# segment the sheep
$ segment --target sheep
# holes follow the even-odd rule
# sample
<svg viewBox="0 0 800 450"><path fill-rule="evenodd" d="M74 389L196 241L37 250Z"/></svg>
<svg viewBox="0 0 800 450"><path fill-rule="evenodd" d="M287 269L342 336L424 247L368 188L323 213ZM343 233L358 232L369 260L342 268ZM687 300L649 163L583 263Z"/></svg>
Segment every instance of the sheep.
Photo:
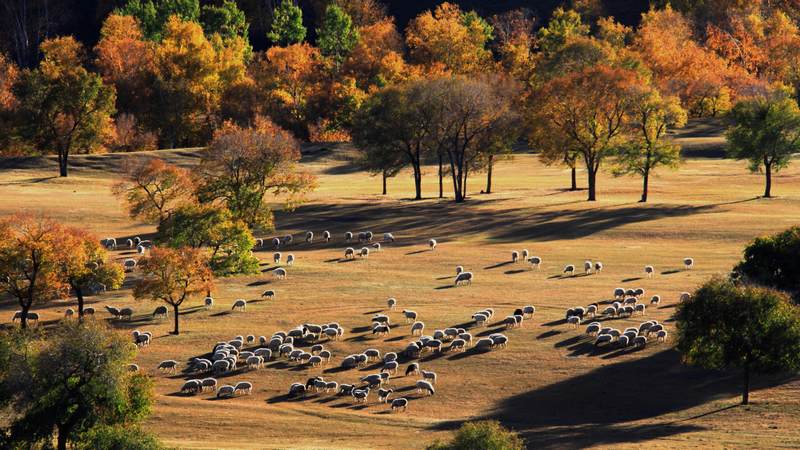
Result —
<svg viewBox="0 0 800 450"><path fill-rule="evenodd" d="M492 340L492 347L506 348L508 341L508 337L502 334L497 333L499 334L493 334L488 337Z"/></svg>
<svg viewBox="0 0 800 450"><path fill-rule="evenodd" d="M205 378L201 380L201 390L204 391L209 388L212 391L216 391L218 382L215 378Z"/></svg>
<svg viewBox="0 0 800 450"><path fill-rule="evenodd" d="M454 286L459 286L465 284L470 286L474 277L472 272L462 272L456 276L454 283Z"/></svg>
<svg viewBox="0 0 800 450"><path fill-rule="evenodd" d="M435 330L433 334L432 338L436 340L443 340L445 336L444 332L441 330Z"/></svg>
<svg viewBox="0 0 800 450"><path fill-rule="evenodd" d="M455 338L457 339L453 339L448 350L451 351L464 351L466 347L466 342L465 340L460 338Z"/></svg>
<svg viewBox="0 0 800 450"><path fill-rule="evenodd" d="M647 342L647 337L643 336L638 336L633 340L633 345L636 347L645 347Z"/></svg>
<svg viewBox="0 0 800 450"><path fill-rule="evenodd" d="M630 339L628 335L622 335L618 338L617 342L618 346L623 347L627 347L630 343Z"/></svg>
<svg viewBox="0 0 800 450"><path fill-rule="evenodd" d="M532 318L534 316L535 312L535 307L532 305L527 305L522 308L522 315L528 318Z"/></svg>
<svg viewBox="0 0 800 450"><path fill-rule="evenodd" d="M294 383L290 386L288 394L289 397L294 397L307 394L306 393L306 387L304 384L300 383Z"/></svg>
<svg viewBox="0 0 800 450"><path fill-rule="evenodd" d="M529 256L530 254L528 250L527 249L523 249L521 253L521 259L524 261L528 261Z"/></svg>
<svg viewBox="0 0 800 450"><path fill-rule="evenodd" d="M223 359L219 359L221 360L214 361L212 365L212 370L216 373L220 373L227 372L231 367L231 363L229 360Z"/></svg>
<svg viewBox="0 0 800 450"><path fill-rule="evenodd" d="M342 384L339 386L339 390L338 395L352 395L352 391L353 391L355 387L353 385L349 384Z"/></svg>
<svg viewBox="0 0 800 450"><path fill-rule="evenodd" d="M513 328L517 326L517 322L514 315L511 316L507 316L503 321L504 326L505 325L506 329Z"/></svg>
<svg viewBox="0 0 800 450"><path fill-rule="evenodd" d="M425 344L425 348L430 348L432 352L433 351L437 352L438 353L441 351L442 341L438 339L432 339Z"/></svg>
<svg viewBox="0 0 800 450"><path fill-rule="evenodd" d="M213 306L214 302L213 298L209 296L204 299L204 305L206 310L211 309Z"/></svg>
<svg viewBox="0 0 800 450"><path fill-rule="evenodd" d="M142 245L138 245L136 248L138 256L139 255L144 255L146 251L146 248Z"/></svg>
<svg viewBox="0 0 800 450"><path fill-rule="evenodd" d="M92 307L85 307L83 311L83 315L86 316L94 316L95 313L95 309Z"/></svg>
<svg viewBox="0 0 800 450"><path fill-rule="evenodd" d="M574 275L575 270L575 266L570 264L571 265L566 265L562 273L565 274L569 274L570 276Z"/></svg>
<svg viewBox="0 0 800 450"><path fill-rule="evenodd" d="M422 335L425 326L423 322L417 321L412 324L411 328L411 332L412 336L415 335Z"/></svg>
<svg viewBox="0 0 800 450"><path fill-rule="evenodd" d="M261 357L266 361L270 360L272 356L272 350L268 348L259 348L254 351L254 355L260 356Z"/></svg>
<svg viewBox="0 0 800 450"><path fill-rule="evenodd" d="M590 315L594 318L597 314L598 305L596 304L592 304L587 306L586 311L586 315Z"/></svg>
<svg viewBox="0 0 800 450"><path fill-rule="evenodd" d="M345 232L344 235L345 242L349 242L352 241L353 237L353 233L348 231L349 232Z"/></svg>
<svg viewBox="0 0 800 450"><path fill-rule="evenodd" d="M369 256L370 250L368 247L362 247L362 248L359 253L359 256L362 258L366 258Z"/></svg>
<svg viewBox="0 0 800 450"><path fill-rule="evenodd" d="M164 372L175 373L177 369L177 367L179 363L175 360L164 360L158 364L157 369L162 371Z"/></svg>
<svg viewBox="0 0 800 450"><path fill-rule="evenodd" d="M383 368L382 366L381 372L391 372L392 374L396 374L399 367L399 363L396 361L389 361L385 363L384 362Z"/></svg>
<svg viewBox="0 0 800 450"><path fill-rule="evenodd" d="M352 397L356 403L367 403L370 390L368 387L363 389L354 389L352 392Z"/></svg>
<svg viewBox="0 0 800 450"><path fill-rule="evenodd" d="M611 335L605 334L601 334L597 336L593 345L598 348L601 344L607 343L605 344L612 342L613 338Z"/></svg>
<svg viewBox="0 0 800 450"><path fill-rule="evenodd" d="M313 243L314 233L311 231L307 231L305 235L305 241L310 244Z"/></svg>
<svg viewBox="0 0 800 450"><path fill-rule="evenodd" d="M694 263L694 262L693 258L690 258L688 257L683 259L683 262L685 270L689 270L693 267Z"/></svg>
<svg viewBox="0 0 800 450"><path fill-rule="evenodd" d="M380 385L384 382L384 378L382 374L378 373L379 374L371 374L360 378L360 381L367 384L371 386L376 386Z"/></svg>
<svg viewBox="0 0 800 450"><path fill-rule="evenodd" d="M293 240L293 236L290 234L285 236L284 237L282 241L283 244L289 246L287 245L292 244Z"/></svg>
<svg viewBox="0 0 800 450"><path fill-rule="evenodd" d="M126 246L130 249L134 248L134 241L131 239L127 239L126 242Z"/></svg>
<svg viewBox="0 0 800 450"><path fill-rule="evenodd" d="M646 267L645 265L644 271L646 274L648 278L652 278L653 275L655 271L653 266L649 265L647 265Z"/></svg>
<svg viewBox="0 0 800 450"><path fill-rule="evenodd" d="M246 365L251 369L258 369L262 367L264 362L263 358L260 356L255 355L251 356L248 356L245 360Z"/></svg>
<svg viewBox="0 0 800 450"><path fill-rule="evenodd" d="M584 271L587 275L591 273L593 266L593 265L592 261L588 260L587 259L584 263Z"/></svg>
<svg viewBox="0 0 800 450"><path fill-rule="evenodd" d="M161 318L166 319L168 316L168 310L166 306L162 305L157 307L156 307L152 315L153 318Z"/></svg>
<svg viewBox="0 0 800 450"><path fill-rule="evenodd" d="M388 336L390 333L390 327L387 325L377 324L379 325L374 326L372 330L372 334L374 335L383 336Z"/></svg>
<svg viewBox="0 0 800 450"><path fill-rule="evenodd" d="M661 301L661 299L660 295L654 295L651 297L650 304L653 305L659 305Z"/></svg>
<svg viewBox="0 0 800 450"><path fill-rule="evenodd" d="M134 342L138 347L142 347L149 346L151 339L151 335L148 333L144 334L141 334L135 337L135 342Z"/></svg>
<svg viewBox="0 0 800 450"><path fill-rule="evenodd" d="M381 244L377 242L376 242L372 244L372 247L376 252L381 250Z"/></svg>
<svg viewBox="0 0 800 450"><path fill-rule="evenodd" d="M256 239L255 240L255 244L254 248L256 249L261 248L264 246L264 239L262 238L258 238Z"/></svg>
<svg viewBox="0 0 800 450"><path fill-rule="evenodd" d="M435 390L432 384L427 381L423 380L418 380L415 384L417 393L421 393L424 392L428 395L435 395Z"/></svg>
<svg viewBox="0 0 800 450"><path fill-rule="evenodd" d="M513 263L517 263L519 259L519 252L515 250L511 252L511 262Z"/></svg>
<svg viewBox="0 0 800 450"><path fill-rule="evenodd" d="M277 237L273 237L271 241L273 250L274 249L278 249L279 248L281 244L281 240Z"/></svg>
<svg viewBox="0 0 800 450"><path fill-rule="evenodd" d="M377 314L373 316L372 320L373 322L377 322L383 324L389 324L390 320L388 315L382 314Z"/></svg>
<svg viewBox="0 0 800 450"><path fill-rule="evenodd" d="M261 295L261 297L270 300L274 299L276 295L276 292L273 290L265 290Z"/></svg>
<svg viewBox="0 0 800 450"><path fill-rule="evenodd" d="M202 381L195 379L191 379L186 381L183 385L180 390L181 393L196 393L202 391Z"/></svg>
<svg viewBox="0 0 800 450"><path fill-rule="evenodd" d="M106 305L104 307L113 318L119 318L120 314L120 312L118 308Z"/></svg>
<svg viewBox="0 0 800 450"><path fill-rule="evenodd" d="M640 312L643 317L646 313L646 306L643 304L636 304L634 307L634 311L636 312Z"/></svg>
<svg viewBox="0 0 800 450"><path fill-rule="evenodd" d="M346 248L344 253L345 259L353 259L355 256L355 252L354 248L350 247L349 247L347 248Z"/></svg>
<svg viewBox="0 0 800 450"><path fill-rule="evenodd" d="M416 343L414 342L410 342L406 347L403 352L406 356L410 357L414 357L419 356L419 355L421 351L420 346Z"/></svg>
<svg viewBox="0 0 800 450"><path fill-rule="evenodd" d="M70 318L74 316L75 312L72 308L68 308L65 310L64 317L66 318Z"/></svg>
<svg viewBox="0 0 800 450"><path fill-rule="evenodd" d="M137 261L135 259L131 258L126 258L123 263L123 267L125 272L130 272L134 271L137 265Z"/></svg>
<svg viewBox="0 0 800 450"><path fill-rule="evenodd" d="M537 256L533 256L528 259L529 264L530 264L532 269L539 269L541 265L542 261L542 259L541 258Z"/></svg>
<svg viewBox="0 0 800 450"><path fill-rule="evenodd" d="M281 252L274 252L273 255L273 262L276 264L280 264L282 257L282 256Z"/></svg>
<svg viewBox="0 0 800 450"><path fill-rule="evenodd" d="M571 316L567 318L567 323L573 326L573 328L577 328L580 324L581 320L581 318L577 316Z"/></svg>
<svg viewBox="0 0 800 450"><path fill-rule="evenodd" d="M637 298L635 297L627 297L629 298L625 298L623 302L624 305L629 304L634 304L637 302Z"/></svg>
<svg viewBox="0 0 800 450"><path fill-rule="evenodd" d="M420 372L420 367L418 363L413 363L409 364L405 372L405 376L406 376L413 374L419 374Z"/></svg>
<svg viewBox="0 0 800 450"><path fill-rule="evenodd" d="M406 324L407 323L414 321L418 318L418 314L415 311L411 310L403 310L402 312L404 316Z"/></svg>
<svg viewBox="0 0 800 450"><path fill-rule="evenodd" d="M597 322L593 322L587 326L585 333L590 336L594 336L598 335L601 328L601 325Z"/></svg>
<svg viewBox="0 0 800 450"><path fill-rule="evenodd" d="M286 264L289 265L293 265L295 258L296 257L292 254L288 254L287 257Z"/></svg>
<svg viewBox="0 0 800 450"><path fill-rule="evenodd" d="M134 313L134 312L132 308L123 308L119 310L119 315L121 319L131 320Z"/></svg>
<svg viewBox="0 0 800 450"><path fill-rule="evenodd" d="M688 292L683 292L680 294L679 301L682 302L687 302L690 300L691 296L692 295Z"/></svg>
<svg viewBox="0 0 800 450"><path fill-rule="evenodd" d="M325 389L324 389L326 393L332 392L335 393L337 392L339 388L339 384L335 381L327 381L329 382L325 382Z"/></svg>
<svg viewBox="0 0 800 450"><path fill-rule="evenodd" d="M384 242L395 242L395 238L392 233L385 233L384 232L383 237Z"/></svg>
<svg viewBox="0 0 800 450"><path fill-rule="evenodd" d="M233 304L231 310L247 311L246 310L247 301L244 299L237 299Z"/></svg>
<svg viewBox="0 0 800 450"><path fill-rule="evenodd" d="M368 349L363 352L363 354L367 355L368 360L379 360L380 358L380 351L376 349Z"/></svg>
<svg viewBox="0 0 800 450"><path fill-rule="evenodd" d="M133 364L128 364L127 369L130 372L138 372L139 370L139 366L136 364L131 363Z"/></svg>
<svg viewBox="0 0 800 450"><path fill-rule="evenodd" d="M393 310L394 310L397 303L396 299L392 297L391 297L387 299L387 305L388 309Z"/></svg>
<svg viewBox="0 0 800 450"><path fill-rule="evenodd" d="M403 411L406 411L408 404L408 400L405 398L395 398L397 399L392 399L391 404L391 411L393 411L398 410L402 408Z"/></svg>
<svg viewBox="0 0 800 450"><path fill-rule="evenodd" d="M326 243L331 241L331 235L330 231L324 230L322 236Z"/></svg>
<svg viewBox="0 0 800 450"><path fill-rule="evenodd" d="M374 238L374 236L373 232L369 231L368 231L364 233L364 241L367 242L372 242Z"/></svg>
<svg viewBox="0 0 800 450"><path fill-rule="evenodd" d="M282 268L278 268L274 270L273 269L273 274L277 279L282 280L286 278L287 277L287 273L286 269Z"/></svg>
<svg viewBox="0 0 800 450"><path fill-rule="evenodd" d="M660 324L655 324L652 326L646 331L645 336L649 336L652 333L657 333L663 330L664 330L664 326Z"/></svg>
<svg viewBox="0 0 800 450"><path fill-rule="evenodd" d="M393 389L386 389L380 388L378 391L378 401L381 403L386 403L388 399L389 396L393 393Z"/></svg>
<svg viewBox="0 0 800 450"><path fill-rule="evenodd" d="M663 330L659 330L656 335L657 337L657 341L661 342L665 342L668 336L668 335L667 331L662 329Z"/></svg>
<svg viewBox="0 0 800 450"><path fill-rule="evenodd" d="M627 291L623 288L615 288L613 292L613 295L615 299L620 299L624 297L626 292Z"/></svg>
<svg viewBox="0 0 800 450"><path fill-rule="evenodd" d="M460 266L456 266L455 270L456 272L456 276L457 276L463 272L464 272L464 270L463 266L458 265Z"/></svg>
<svg viewBox="0 0 800 450"><path fill-rule="evenodd" d="M234 397L236 390L235 386L229 385L224 385L219 387L217 391L216 398Z"/></svg>

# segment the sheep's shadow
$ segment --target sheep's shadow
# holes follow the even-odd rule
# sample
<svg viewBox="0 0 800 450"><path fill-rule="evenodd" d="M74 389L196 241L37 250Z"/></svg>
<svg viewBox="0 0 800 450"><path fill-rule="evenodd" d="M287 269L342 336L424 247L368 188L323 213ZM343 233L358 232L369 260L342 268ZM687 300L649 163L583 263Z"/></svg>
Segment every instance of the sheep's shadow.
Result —
<svg viewBox="0 0 800 450"><path fill-rule="evenodd" d="M562 331L558 330L551 330L540 334L537 337L537 339L545 339L562 333Z"/></svg>
<svg viewBox="0 0 800 450"><path fill-rule="evenodd" d="M624 283L641 280L644 279L641 277L629 277L631 278L626 278L621 280L622 283Z"/></svg>
<svg viewBox="0 0 800 450"><path fill-rule="evenodd" d="M258 280L260 281L255 281L247 284L248 287L253 287L266 285L271 283L271 280ZM266 270L265 270L261 272L263 273L268 271Z"/></svg>
<svg viewBox="0 0 800 450"><path fill-rule="evenodd" d="M497 268L506 266L514 263L513 261L504 261L499 263L498 263L482 268L485 270L489 270Z"/></svg>
<svg viewBox="0 0 800 450"><path fill-rule="evenodd" d="M222 312L215 313L208 315L211 317L216 317L228 315L232 314L232 311L220 311Z"/></svg>
<svg viewBox="0 0 800 450"><path fill-rule="evenodd" d="M363 315L367 315L380 313L384 311L385 310L379 309L378 310L368 311L363 313Z"/></svg>
<svg viewBox="0 0 800 450"><path fill-rule="evenodd" d="M453 276L443 276L441 277L437 277L436 280L441 280L452 279L455 277Z"/></svg>
<svg viewBox="0 0 800 450"><path fill-rule="evenodd" d="M405 254L406 256L419 254L422 253L426 253L431 251L433 251L428 249L424 249L422 250L412 251Z"/></svg>
<svg viewBox="0 0 800 450"><path fill-rule="evenodd" d="M503 326L499 327L496 327L482 331L482 332L476 334L477 337L483 337L498 333L500 333L507 330L507 328Z"/></svg>
<svg viewBox="0 0 800 450"><path fill-rule="evenodd" d="M356 259L354 258L344 258L346 259L341 259L337 260L337 263L347 263L356 261Z"/></svg>
<svg viewBox="0 0 800 450"><path fill-rule="evenodd" d="M566 324L566 319L560 319L556 320L540 324L543 326L547 326L550 327L559 325Z"/></svg>
<svg viewBox="0 0 800 450"><path fill-rule="evenodd" d="M434 288L437 290L440 290L451 289L455 287L454 285L445 285Z"/></svg>
<svg viewBox="0 0 800 450"><path fill-rule="evenodd" d="M679 269L672 269L670 270L666 270L661 272L660 274L663 275L669 275L679 273L683 271Z"/></svg>
<svg viewBox="0 0 800 450"><path fill-rule="evenodd" d="M554 344L554 348L559 348L573 346L581 342L585 341L585 336L578 335L561 341Z"/></svg>
<svg viewBox="0 0 800 450"><path fill-rule="evenodd" d="M508 270L503 273L509 275L510 275L522 273L527 271L523 269L514 269L512 270Z"/></svg>

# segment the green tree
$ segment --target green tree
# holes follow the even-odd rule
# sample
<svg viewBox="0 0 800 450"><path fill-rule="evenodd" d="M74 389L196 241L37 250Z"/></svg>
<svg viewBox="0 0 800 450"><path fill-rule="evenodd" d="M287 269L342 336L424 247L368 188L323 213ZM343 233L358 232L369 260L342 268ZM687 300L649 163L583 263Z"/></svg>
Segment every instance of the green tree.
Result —
<svg viewBox="0 0 800 450"><path fill-rule="evenodd" d="M516 432L508 430L496 421L465 422L455 434L454 438L449 442L445 443L437 442L427 447L427 450L521 450L525 448L524 441Z"/></svg>
<svg viewBox="0 0 800 450"><path fill-rule="evenodd" d="M129 0L124 7L115 12L121 15L129 15L137 18L147 39L155 41L160 41L165 27L171 16L177 16L180 20L197 22L200 16L200 9L199 0Z"/></svg>
<svg viewBox="0 0 800 450"><path fill-rule="evenodd" d="M771 198L772 174L789 165L792 154L800 152L800 109L796 101L781 91L774 91L766 95L738 102L730 112L729 117L732 124L726 134L729 155L737 159L748 160L750 172L759 172L763 169L765 176L764 198Z"/></svg>
<svg viewBox="0 0 800 450"><path fill-rule="evenodd" d="M155 436L139 426L122 425L106 426L96 426L80 436L80 440L76 446L76 450L94 450L98 449L111 450L160 450L164 448Z"/></svg>
<svg viewBox="0 0 800 450"><path fill-rule="evenodd" d="M14 395L12 403L16 414L10 428L11 441L21 443L50 442L54 431L57 435L57 449L65 450L69 442L78 442L81 436L96 426L121 424L132 425L145 418L151 410L152 383L147 376L129 372L126 366L132 361L135 350L127 338L109 329L101 322L91 321L85 322L65 321L49 331L47 339L37 339L34 343L22 338L11 357L12 363L7 375L2 381Z"/></svg>
<svg viewBox="0 0 800 450"><path fill-rule="evenodd" d="M318 37L317 42L321 52L325 56L331 57L338 68L359 41L359 31L352 23L350 16L341 8L335 4L331 4L326 8L323 20L322 27L317 30Z"/></svg>
<svg viewBox="0 0 800 450"><path fill-rule="evenodd" d="M98 147L107 135L111 125L111 116L114 112L115 88L105 85L100 76L85 69L81 63L81 46L71 36L48 40L42 43L41 50L44 56L39 68L24 72L15 88L15 94L19 102L15 117L19 118L18 131L22 137L32 142L38 150L45 152L57 152L60 177L68 176L68 158L72 152L89 152Z"/></svg>
<svg viewBox="0 0 800 450"><path fill-rule="evenodd" d="M550 55L562 49L571 39L581 36L586 36L589 32L589 26L583 23L580 14L573 10L565 10L560 7L553 11L553 14L547 26L540 29L538 33L538 42L539 46L546 55Z"/></svg>
<svg viewBox="0 0 800 450"><path fill-rule="evenodd" d="M665 139L670 128L679 128L685 125L687 118L687 113L681 106L678 97L662 98L657 89L647 88L633 90L631 94L629 127L632 133L631 139L620 147L617 157L615 175L635 174L641 176L643 181L643 187L640 202L646 202L648 197L649 176L657 166L676 167L680 161L680 146Z"/></svg>
<svg viewBox="0 0 800 450"><path fill-rule="evenodd" d="M800 227L795 226L784 231L770 236L758 237L745 248L743 259L733 270L746 277L749 281L791 293L800 304Z"/></svg>
<svg viewBox="0 0 800 450"><path fill-rule="evenodd" d="M702 285L688 300L679 304L676 313L678 334L677 347L686 363L714 369L740 368L743 372L742 404L749 404L751 373L773 373L785 371L794 371L800 368L800 310L783 294L770 289L752 286L737 286L729 280L715 278Z"/></svg>
<svg viewBox="0 0 800 450"><path fill-rule="evenodd" d="M224 0L220 6L212 5L204 5L200 12L200 21L206 35L218 34L224 39L231 39L235 37L241 37L247 40L249 25L244 12L239 9L235 1L231 0Z"/></svg>
<svg viewBox="0 0 800 450"><path fill-rule="evenodd" d="M287 46L301 43L305 39L307 32L302 20L302 11L300 7L295 5L292 0L282 0L279 6L275 9L270 32L267 34L267 38L273 42L281 46Z"/></svg>
<svg viewBox="0 0 800 450"><path fill-rule="evenodd" d="M242 273L258 273L258 258L252 255L251 251L255 244L255 240L246 224L240 220L234 220L228 208L187 206L177 210L166 221L159 225L158 232L160 241L173 248L187 247L198 248L207 248L210 254L209 265L216 276L223 276Z"/></svg>

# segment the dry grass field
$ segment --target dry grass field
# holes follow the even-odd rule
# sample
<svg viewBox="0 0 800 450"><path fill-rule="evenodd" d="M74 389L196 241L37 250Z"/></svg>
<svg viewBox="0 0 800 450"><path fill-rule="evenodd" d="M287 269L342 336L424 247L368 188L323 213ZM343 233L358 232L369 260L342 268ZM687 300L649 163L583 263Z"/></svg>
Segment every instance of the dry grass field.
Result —
<svg viewBox="0 0 800 450"><path fill-rule="evenodd" d="M745 163L716 159L688 159L678 172L662 171L651 182L650 204L638 204L640 180L603 175L599 181L599 202L585 203L585 191L567 192L568 171L542 166L534 155L520 154L497 165L493 195L480 195L484 176L472 178L471 196L463 206L435 198L435 169L428 168L423 183L424 200L413 203L411 177L405 172L389 182L389 197L380 197L380 180L353 169L339 153L318 149L305 157L304 165L319 175L319 188L292 214L277 214L278 234L332 231L333 243L297 243L287 250L298 258L285 281L275 281L266 262L262 274L218 280L215 309L207 311L191 303L182 316L181 336L168 335L172 321L152 321L149 315L157 304L132 300L129 280L123 289L90 299L96 305L132 306L137 312L132 321L112 323L121 331L151 330L157 339L138 354L137 363L156 380L156 406L148 425L166 444L181 448L419 448L447 434L463 420L493 417L523 434L531 448L614 447L797 448L800 444L800 381L784 377L757 377L752 406L738 407L740 374L711 372L683 366L669 341L640 350L594 349L589 339L563 322L565 308L609 300L614 287L640 287L665 299L646 314L675 330L670 319L681 291L690 290L714 273L725 273L740 257L743 245L755 236L784 229L800 219L800 160L776 177L775 199L761 200L762 177L746 173ZM491 352L425 354L420 365L439 374L435 397L420 397L411 387L418 378L399 375L389 380L396 393L411 398L408 412L393 414L373 396L367 406L325 393L291 401L285 397L289 385L315 375L350 384L381 366L339 371L341 357L370 348L401 350L411 338L400 311L407 308L418 312L428 331L468 323L474 311L493 306L501 318L527 303L537 306L535 318L508 332L509 347ZM100 237L146 236L154 227L131 222L109 190L118 172L119 155L77 157L69 179L59 179L49 162L32 161L0 171L0 216L29 210L90 229ZM241 370L223 377L223 382L253 381L253 395L218 401L209 393L188 397L177 393L188 374L164 375L154 369L162 359L186 360L209 351L214 343L241 334L267 335L307 322L321 323L337 321L347 330L343 340L324 344L335 353L329 366L314 369L275 359L258 371ZM344 231L392 232L399 239L366 259L344 262ZM384 311L388 296L399 300L390 337L373 338L368 330L371 315ZM569 263L581 266L585 259L602 261L606 267L599 275L563 277L560 270ZM511 251L525 248L545 260L540 271L509 262ZM456 264L476 273L473 286L452 288ZM70 301L37 308L45 322L59 320ZM189 166L195 162L191 152L164 152L172 160ZM15 306L7 300L0 304L0 322L9 322ZM229 311L235 298L253 299L244 313ZM642 318L608 320L616 329L639 324ZM265 288L277 290L276 300L256 301ZM496 325L470 331L482 337L501 328ZM682 258L695 257L695 269L682 271ZM435 251L428 251L425 242L433 236L441 243ZM646 263L656 267L652 280L643 276ZM113 257L125 258L132 252L120 249ZM268 262L270 251L258 252Z"/></svg>

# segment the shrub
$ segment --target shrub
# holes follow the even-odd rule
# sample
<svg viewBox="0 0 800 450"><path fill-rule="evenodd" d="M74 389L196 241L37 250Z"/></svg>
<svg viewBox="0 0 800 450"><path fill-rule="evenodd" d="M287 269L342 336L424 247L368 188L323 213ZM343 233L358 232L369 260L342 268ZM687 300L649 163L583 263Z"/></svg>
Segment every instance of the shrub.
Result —
<svg viewBox="0 0 800 450"><path fill-rule="evenodd" d="M429 450L520 450L525 448L523 439L515 432L509 430L504 427L497 421L479 421L477 422L468 422L463 424L450 442L445 443L437 442L427 448Z"/></svg>

